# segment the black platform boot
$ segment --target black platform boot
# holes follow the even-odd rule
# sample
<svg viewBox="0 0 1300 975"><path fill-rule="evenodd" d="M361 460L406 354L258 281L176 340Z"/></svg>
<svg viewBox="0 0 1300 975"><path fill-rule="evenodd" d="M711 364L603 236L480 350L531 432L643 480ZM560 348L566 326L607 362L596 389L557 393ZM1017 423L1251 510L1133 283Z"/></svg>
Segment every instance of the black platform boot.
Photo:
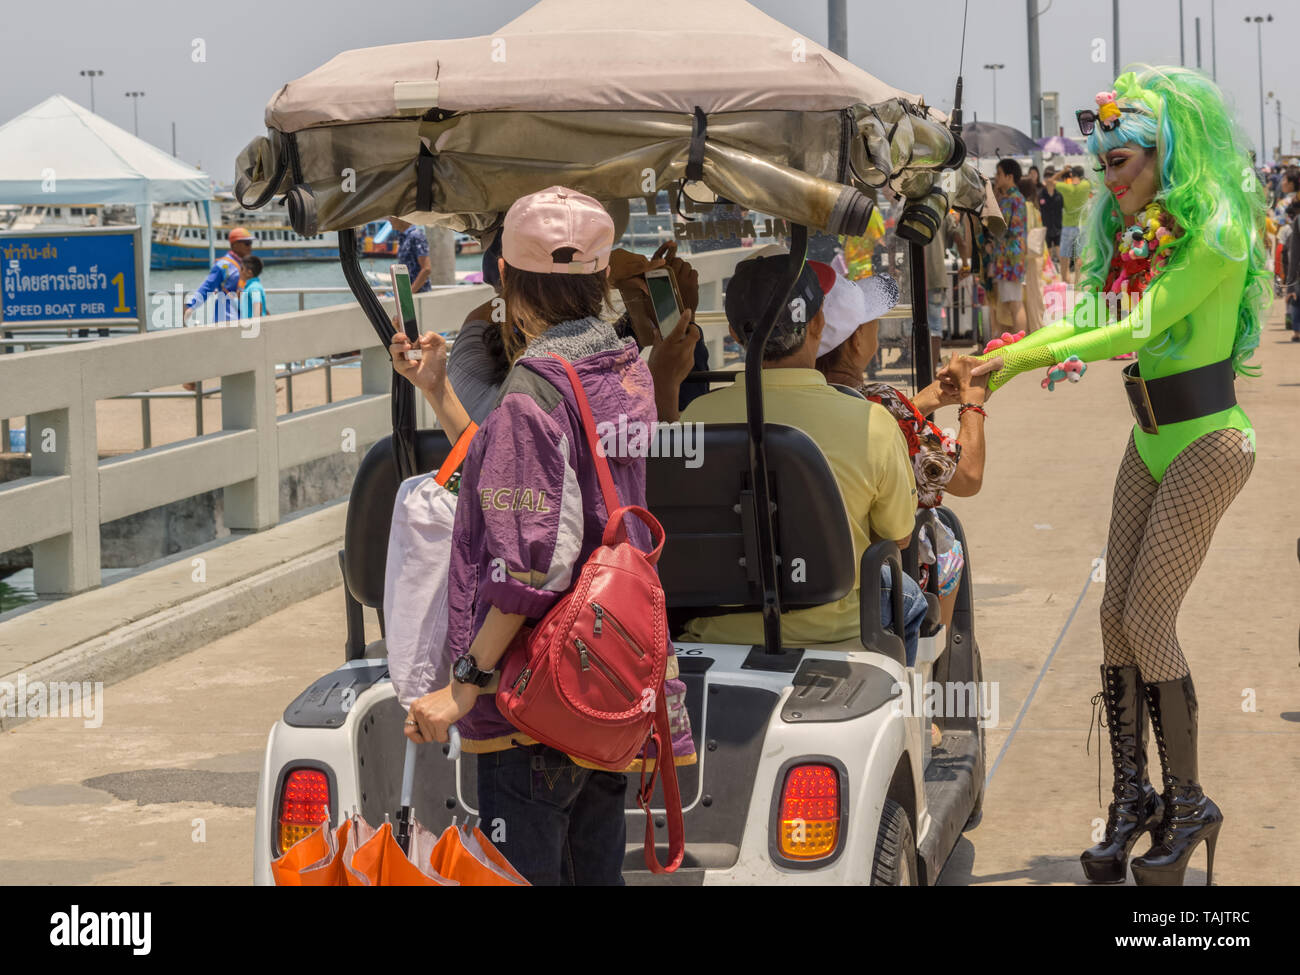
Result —
<svg viewBox="0 0 1300 975"><path fill-rule="evenodd" d="M1198 708L1190 673L1178 680L1143 684L1164 773L1164 813L1153 847L1131 864L1135 881L1140 885L1181 886L1191 855L1201 841L1207 844L1207 885L1212 884L1213 853L1224 818L1217 805L1205 795L1198 781L1197 741Z"/></svg>
<svg viewBox="0 0 1300 975"><path fill-rule="evenodd" d="M1102 694L1109 731L1114 775L1113 800L1110 804L1105 834L1101 842L1085 851L1080 858L1086 877L1093 883L1122 883L1125 879L1129 853L1141 834L1150 830L1154 842L1162 814L1162 800L1148 781L1146 750L1146 708L1142 699L1138 668L1134 666L1102 666Z"/></svg>

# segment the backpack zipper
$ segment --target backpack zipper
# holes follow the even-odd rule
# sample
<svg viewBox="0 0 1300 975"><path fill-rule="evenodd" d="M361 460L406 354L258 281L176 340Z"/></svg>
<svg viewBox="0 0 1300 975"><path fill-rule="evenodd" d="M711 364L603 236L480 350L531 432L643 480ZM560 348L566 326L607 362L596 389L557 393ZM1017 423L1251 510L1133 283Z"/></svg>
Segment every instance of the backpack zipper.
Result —
<svg viewBox="0 0 1300 975"><path fill-rule="evenodd" d="M593 662L596 667L619 692L630 702L636 699L625 683L579 638L574 638L574 648L578 651L581 669L587 671Z"/></svg>
<svg viewBox="0 0 1300 975"><path fill-rule="evenodd" d="M626 630L611 613L595 601L588 603L596 617L593 634L600 637L602 633L602 623L607 622L612 626L618 636L637 654L638 658L645 658L645 652L631 637Z"/></svg>
<svg viewBox="0 0 1300 975"><path fill-rule="evenodd" d="M520 674L513 686L513 690L517 693L522 693L526 687L531 675L531 668L525 668Z"/></svg>

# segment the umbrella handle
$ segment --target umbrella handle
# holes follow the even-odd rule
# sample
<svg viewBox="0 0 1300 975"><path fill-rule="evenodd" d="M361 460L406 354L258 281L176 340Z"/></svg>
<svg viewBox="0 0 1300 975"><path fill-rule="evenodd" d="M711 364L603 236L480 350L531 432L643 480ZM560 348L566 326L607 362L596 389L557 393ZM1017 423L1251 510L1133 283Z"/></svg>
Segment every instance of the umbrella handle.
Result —
<svg viewBox="0 0 1300 975"><path fill-rule="evenodd" d="M407 738L402 778L400 803L403 808L409 808L411 804L417 747L416 743Z"/></svg>
<svg viewBox="0 0 1300 975"><path fill-rule="evenodd" d="M400 803L403 808L407 808L411 806L417 749L417 744L407 738L404 760L400 799ZM461 736L457 726L453 724L448 727L449 740L443 747L443 754L451 761L456 761L461 756Z"/></svg>

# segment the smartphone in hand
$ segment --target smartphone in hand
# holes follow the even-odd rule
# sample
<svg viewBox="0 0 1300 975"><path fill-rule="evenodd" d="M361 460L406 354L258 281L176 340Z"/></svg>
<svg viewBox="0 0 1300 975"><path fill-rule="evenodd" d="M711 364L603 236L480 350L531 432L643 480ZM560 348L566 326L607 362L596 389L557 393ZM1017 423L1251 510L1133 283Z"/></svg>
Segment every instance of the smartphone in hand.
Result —
<svg viewBox="0 0 1300 975"><path fill-rule="evenodd" d="M671 269L665 267L646 271L645 279L649 292L651 313L660 339L670 334L678 327L684 309L675 278Z"/></svg>
<svg viewBox="0 0 1300 975"><path fill-rule="evenodd" d="M390 271L396 303L403 330L413 345L418 343L419 335L409 270L405 264L395 263L390 266ZM414 358L408 352L407 359Z"/></svg>

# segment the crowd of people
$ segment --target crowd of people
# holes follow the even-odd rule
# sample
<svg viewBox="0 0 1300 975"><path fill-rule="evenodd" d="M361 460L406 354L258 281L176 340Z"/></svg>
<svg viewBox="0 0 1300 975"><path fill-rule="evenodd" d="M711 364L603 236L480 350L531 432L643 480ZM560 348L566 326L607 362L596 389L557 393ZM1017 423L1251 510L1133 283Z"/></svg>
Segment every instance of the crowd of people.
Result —
<svg viewBox="0 0 1300 975"><path fill-rule="evenodd" d="M1078 224L1094 189L1081 166L1024 167L1016 158L998 160L991 181L1006 229L990 230L972 215L948 212L924 248L927 294L927 319L932 341L931 362L940 362L942 343L959 341L957 308L970 307L980 319L970 324L971 336L989 338L1005 333L1032 333L1067 310L1066 292L1077 285L1081 259ZM852 280L867 280L877 269L897 276L905 292L909 289L907 269L902 259L906 243L893 234L897 207L881 200L866 233L857 238L842 238L838 268ZM909 343L905 340L896 365L911 365ZM872 377L880 364L877 360L868 369Z"/></svg>
<svg viewBox="0 0 1300 975"><path fill-rule="evenodd" d="M1270 241L1269 251L1273 260L1276 293L1285 299L1285 325L1292 332L1291 339L1292 343L1300 343L1300 235L1300 166L1273 167L1262 175L1270 197L1267 224Z"/></svg>

